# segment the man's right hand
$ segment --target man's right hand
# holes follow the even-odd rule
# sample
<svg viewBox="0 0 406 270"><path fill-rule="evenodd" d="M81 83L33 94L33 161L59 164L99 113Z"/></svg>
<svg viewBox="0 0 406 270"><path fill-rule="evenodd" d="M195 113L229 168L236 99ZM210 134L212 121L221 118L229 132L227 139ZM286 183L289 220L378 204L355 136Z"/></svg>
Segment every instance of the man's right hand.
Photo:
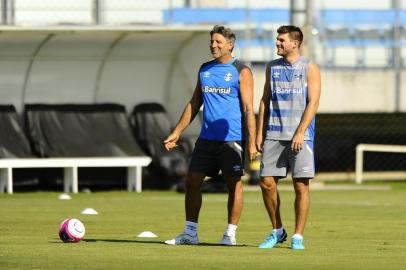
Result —
<svg viewBox="0 0 406 270"><path fill-rule="evenodd" d="M164 147L165 147L167 151L169 151L178 146L177 143L177 142L179 139L179 135L172 133L165 139L163 143L164 143Z"/></svg>
<svg viewBox="0 0 406 270"><path fill-rule="evenodd" d="M262 153L263 141L263 137L261 135L257 135L256 140L256 147L258 152L261 153Z"/></svg>

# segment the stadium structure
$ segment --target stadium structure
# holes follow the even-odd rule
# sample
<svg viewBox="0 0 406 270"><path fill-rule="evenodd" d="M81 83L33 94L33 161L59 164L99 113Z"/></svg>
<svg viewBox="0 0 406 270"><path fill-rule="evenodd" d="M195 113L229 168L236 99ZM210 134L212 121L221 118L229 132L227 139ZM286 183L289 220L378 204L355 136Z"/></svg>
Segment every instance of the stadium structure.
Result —
<svg viewBox="0 0 406 270"><path fill-rule="evenodd" d="M316 152L319 177L350 180L355 178L355 148L360 143L395 145L390 149L403 149L396 146L406 144L406 93L405 88L406 28L406 0L370 0L367 5L362 1L343 1L321 0L306 1L218 0L123 1L103 0L1 0L0 63L2 116L8 124L9 131L3 130L2 139L0 192L12 192L13 169L35 167L46 169L46 164L32 165L5 162L6 160L28 158L54 160L60 158L85 157L90 158L145 157L147 161L128 165L127 182L129 190L137 190L134 178L141 179L141 166L147 166L150 157L152 170L165 173L159 177L170 175L169 168L180 166L176 176L184 174L184 163L190 151L190 143L199 131L200 123L198 118L187 131L190 141L185 143L184 151L173 157L158 155L143 138L151 139L153 135L137 134L146 126L135 126L137 119L144 119L143 125L150 125L156 120L168 130L174 124L194 89L197 72L200 64L210 59L208 33L214 24L226 24L238 32L235 56L250 64L255 76L255 108L257 108L264 81L264 68L267 62L276 57L274 45L278 25L293 23L303 27L306 39L304 53L322 67L322 96L318 118ZM397 153L368 153L365 157L365 171L385 171L383 178L405 179L406 160L401 150ZM58 167L57 178L64 179L66 191L77 191L77 169L93 164L69 165L49 166ZM99 134L107 133L87 152L79 134L85 129L84 135L92 137L96 129ZM110 141L106 139L113 129L122 130L124 134ZM118 142L125 140L131 146L128 153ZM136 105L151 104L142 110L135 110ZM103 151L98 148L100 144L109 145ZM162 133L154 139L155 144L166 132ZM134 112L143 114L144 118L139 118ZM67 136L67 141L60 140L61 136ZM16 177L25 173L15 171ZM71 131L68 136L62 127ZM380 178L375 173L370 179ZM101 125L98 119L107 119ZM100 129L88 128L99 125Z"/></svg>

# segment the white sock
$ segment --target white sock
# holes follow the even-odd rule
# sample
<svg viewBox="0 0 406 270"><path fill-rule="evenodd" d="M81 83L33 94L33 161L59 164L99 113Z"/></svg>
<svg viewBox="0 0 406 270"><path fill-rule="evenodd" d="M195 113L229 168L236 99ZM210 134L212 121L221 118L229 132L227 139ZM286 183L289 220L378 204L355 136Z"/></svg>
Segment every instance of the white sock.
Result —
<svg viewBox="0 0 406 270"><path fill-rule="evenodd" d="M294 238L299 239L303 239L303 235L297 234L295 234L291 237Z"/></svg>
<svg viewBox="0 0 406 270"><path fill-rule="evenodd" d="M195 236L197 235L198 227L198 223L193 222L189 221L186 221L185 227L184 229L184 233L189 234L187 235Z"/></svg>
<svg viewBox="0 0 406 270"><path fill-rule="evenodd" d="M232 224L228 224L227 228L225 232L225 235L230 236L235 236L236 234L237 225Z"/></svg>
<svg viewBox="0 0 406 270"><path fill-rule="evenodd" d="M273 229L272 233L273 232L275 232L279 235L282 235L284 228L282 225L281 227L277 229Z"/></svg>

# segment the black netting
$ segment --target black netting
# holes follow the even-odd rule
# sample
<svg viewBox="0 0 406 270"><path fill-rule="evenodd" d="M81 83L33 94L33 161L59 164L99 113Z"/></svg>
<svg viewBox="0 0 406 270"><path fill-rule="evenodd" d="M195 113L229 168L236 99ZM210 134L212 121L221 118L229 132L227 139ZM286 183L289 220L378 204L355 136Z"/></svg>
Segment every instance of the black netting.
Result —
<svg viewBox="0 0 406 270"><path fill-rule="evenodd" d="M370 144L379 144L406 145L406 113L350 113L348 114L318 114L316 118L316 131L315 146L316 168L318 172L345 171L354 171L355 165L355 150L357 145L361 143ZM364 169L367 171L406 170L406 159L405 154L366 152L365 155Z"/></svg>

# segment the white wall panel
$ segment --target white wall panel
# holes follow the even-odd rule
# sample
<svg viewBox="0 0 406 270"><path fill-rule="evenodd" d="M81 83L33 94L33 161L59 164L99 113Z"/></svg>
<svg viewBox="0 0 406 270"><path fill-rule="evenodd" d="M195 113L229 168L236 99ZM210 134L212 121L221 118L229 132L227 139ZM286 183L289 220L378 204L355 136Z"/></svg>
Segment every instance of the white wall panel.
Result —
<svg viewBox="0 0 406 270"><path fill-rule="evenodd" d="M27 60L0 60L0 104L12 104L19 108L22 102L22 90L24 81L24 77L29 61Z"/></svg>
<svg viewBox="0 0 406 270"><path fill-rule="evenodd" d="M93 95L94 96L93 92L96 76L96 72L99 65L99 61L86 61L75 59L70 60L64 59L57 60L39 60L35 62L27 85L25 103L94 103Z"/></svg>
<svg viewBox="0 0 406 270"><path fill-rule="evenodd" d="M127 107L128 112L131 112L134 105L144 102L157 102L165 104L166 106L171 105L166 102L163 97L165 90L170 91L164 84L165 80L164 79L167 71L169 62L166 60L155 59L151 60L143 59L145 60L115 60L113 59L108 62L102 76L101 87L98 93L97 100L99 102L114 102L122 104Z"/></svg>

